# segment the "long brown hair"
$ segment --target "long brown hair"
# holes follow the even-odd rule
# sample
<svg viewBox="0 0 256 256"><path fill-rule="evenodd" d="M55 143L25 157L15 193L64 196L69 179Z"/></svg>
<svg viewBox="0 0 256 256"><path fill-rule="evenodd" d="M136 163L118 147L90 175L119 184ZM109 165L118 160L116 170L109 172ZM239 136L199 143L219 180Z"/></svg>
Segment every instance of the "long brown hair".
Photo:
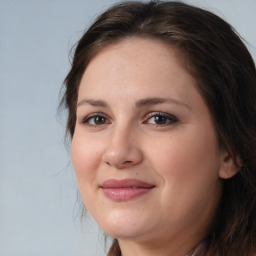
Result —
<svg viewBox="0 0 256 256"><path fill-rule="evenodd" d="M74 132L76 120L76 107L80 80L90 60L103 48L127 37L135 36L160 39L176 49L180 54L183 67L196 79L198 89L208 106L215 124L221 145L228 149L234 160L240 160L236 167L240 169L235 176L227 180L223 180L223 194L211 230L203 242L205 246L198 250L198 255L252 256L256 254L256 75L255 64L247 49L238 35L232 27L222 19L208 11L179 2L171 2L151 1L146 3L134 1L117 4L99 16L95 22L82 37L78 43L75 51L71 69L64 82L65 90L62 103L68 110L67 131L72 138ZM115 239L108 255L113 256L122 255L117 241Z"/></svg>

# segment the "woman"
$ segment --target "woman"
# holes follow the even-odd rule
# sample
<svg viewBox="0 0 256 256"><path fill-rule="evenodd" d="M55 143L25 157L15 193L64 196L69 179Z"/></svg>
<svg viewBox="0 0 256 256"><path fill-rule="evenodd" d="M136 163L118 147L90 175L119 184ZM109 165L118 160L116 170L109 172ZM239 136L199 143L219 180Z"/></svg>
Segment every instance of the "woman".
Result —
<svg viewBox="0 0 256 256"><path fill-rule="evenodd" d="M111 8L100 16L79 41L75 51L72 67L65 81L65 92L62 102L68 109L67 131L72 139L71 151L73 163L81 196L87 209L104 231L115 239L107 255L173 255L177 256L196 255L252 256L256 254L256 104L256 73L254 63L248 51L234 30L222 19L207 11L178 2L166 2L154 1L148 3L130 2L119 4Z"/></svg>

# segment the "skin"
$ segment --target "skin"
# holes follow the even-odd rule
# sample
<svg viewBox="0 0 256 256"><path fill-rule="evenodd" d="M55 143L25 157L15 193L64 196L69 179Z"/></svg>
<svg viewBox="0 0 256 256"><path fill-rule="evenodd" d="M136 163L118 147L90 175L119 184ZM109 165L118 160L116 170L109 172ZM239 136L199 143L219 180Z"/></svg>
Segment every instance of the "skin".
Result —
<svg viewBox="0 0 256 256"><path fill-rule="evenodd" d="M229 178L232 174L232 160L226 150L220 148L212 119L204 100L196 88L196 80L179 64L177 52L164 43L157 40L133 37L104 48L92 59L85 71L81 81L78 97L77 120L71 148L73 163L81 196L87 209L105 232L118 240L124 256L141 255L184 256L200 242L207 232L212 222L221 193L221 178ZM131 178L147 182L155 186L150 192L130 200L119 202L107 198L100 187L103 182L112 178L117 179ZM160 113L168 113L163 118ZM159 100L148 100L156 97Z"/></svg>

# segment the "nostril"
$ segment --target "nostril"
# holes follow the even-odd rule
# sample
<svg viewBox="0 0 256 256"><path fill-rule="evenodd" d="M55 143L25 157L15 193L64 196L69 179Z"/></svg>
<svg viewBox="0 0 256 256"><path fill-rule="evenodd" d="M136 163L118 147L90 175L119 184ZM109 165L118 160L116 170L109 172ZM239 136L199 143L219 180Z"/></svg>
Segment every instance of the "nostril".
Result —
<svg viewBox="0 0 256 256"><path fill-rule="evenodd" d="M128 164L132 163L132 161L126 161L122 164Z"/></svg>
<svg viewBox="0 0 256 256"><path fill-rule="evenodd" d="M133 164L133 161L125 161L123 162L122 162L118 164L117 163L105 162L108 166L114 166L118 168L122 168L121 169L131 165Z"/></svg>
<svg viewBox="0 0 256 256"><path fill-rule="evenodd" d="M108 165L111 166L110 162L104 162Z"/></svg>
<svg viewBox="0 0 256 256"><path fill-rule="evenodd" d="M131 161L125 161L119 165L121 166L119 167L123 167L127 166L132 165L133 162Z"/></svg>

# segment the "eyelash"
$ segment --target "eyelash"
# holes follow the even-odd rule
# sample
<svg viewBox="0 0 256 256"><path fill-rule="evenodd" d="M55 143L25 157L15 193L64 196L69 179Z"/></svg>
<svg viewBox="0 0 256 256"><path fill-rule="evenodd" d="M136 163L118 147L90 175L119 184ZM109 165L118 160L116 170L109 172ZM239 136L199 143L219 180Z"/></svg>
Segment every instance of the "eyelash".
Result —
<svg viewBox="0 0 256 256"><path fill-rule="evenodd" d="M178 118L173 115L163 112L153 112L148 114L147 114L142 123L145 124L154 125L152 126L162 127L166 126L171 125L179 121ZM106 115L100 112L96 113L94 113L87 116L81 121L81 123L92 127L97 127L111 123ZM103 118L103 123L100 122L100 123L97 124L96 118L101 118L101 122L102 120ZM160 123L157 123L159 120L157 122L156 118L158 118L160 117ZM154 119L154 123L149 122L153 117ZM92 124L91 125L90 121L94 120L94 123Z"/></svg>
<svg viewBox="0 0 256 256"><path fill-rule="evenodd" d="M108 120L108 119L105 114L104 114L100 112L96 113L94 113L87 116L81 121L81 123L86 125L94 127L99 126L106 124L106 122L103 123L104 124L96 124L95 120L97 119L95 118L103 118L105 121ZM94 120L94 124L90 124L91 119L92 120ZM109 123L111 122L107 122L108 123Z"/></svg>
<svg viewBox="0 0 256 256"><path fill-rule="evenodd" d="M146 117L146 123L148 123L152 125L154 125L158 127L171 125L179 121L178 118L173 115L163 112L155 112L148 114ZM163 119L164 119L165 122L163 123L161 122L157 124L156 118L160 118L159 117ZM154 123L149 123L149 121L151 118L155 118L155 123L153 124Z"/></svg>

